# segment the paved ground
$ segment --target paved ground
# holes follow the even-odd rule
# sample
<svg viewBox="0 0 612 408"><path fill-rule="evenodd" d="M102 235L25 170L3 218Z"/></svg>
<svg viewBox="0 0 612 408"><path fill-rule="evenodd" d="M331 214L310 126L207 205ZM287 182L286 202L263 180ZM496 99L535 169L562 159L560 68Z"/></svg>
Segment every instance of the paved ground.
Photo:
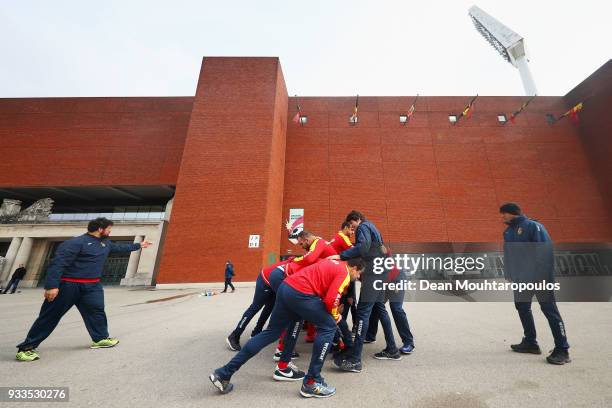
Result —
<svg viewBox="0 0 612 408"><path fill-rule="evenodd" d="M216 394L206 378L210 371L228 360L232 355L223 342L249 301L253 288L239 288L237 293L200 298L195 290L144 291L110 287L106 292L107 311L112 335L120 338L121 344L113 349L90 350L88 336L77 310L70 311L53 334L39 349L43 359L32 363L16 363L14 345L21 341L40 307L42 290L27 289L18 295L0 295L0 386L70 386L70 403L51 406L162 407L199 407L328 406L501 407L530 407L553 406L580 407L612 407L612 332L612 303L569 303L559 305L569 333L573 363L561 367L545 364L544 356L522 355L508 351L509 344L521 338L520 324L511 303L407 303L406 307L416 338L416 352L399 362L377 361L369 356L381 348L380 342L365 346L364 371L360 374L338 372L328 360L324 372L327 381L339 389L332 399L315 401L299 398L297 383L276 383L271 378L273 363L271 359L272 346L251 361L234 378L235 392L224 396ZM536 320L543 349L549 350L553 344L545 319L536 307ZM297 350L307 356L311 347L301 341ZM196 294L154 303L145 302L183 294ZM21 404L5 403L5 406L44 406L40 403ZM297 361L302 369L307 365L305 356Z"/></svg>

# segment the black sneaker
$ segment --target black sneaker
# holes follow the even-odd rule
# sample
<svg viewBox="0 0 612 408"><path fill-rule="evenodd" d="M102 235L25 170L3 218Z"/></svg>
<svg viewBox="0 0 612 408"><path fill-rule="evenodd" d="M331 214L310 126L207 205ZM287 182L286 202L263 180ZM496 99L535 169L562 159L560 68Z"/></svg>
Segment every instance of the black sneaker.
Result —
<svg viewBox="0 0 612 408"><path fill-rule="evenodd" d="M290 362L288 365L288 367L283 370L279 369L277 364L273 377L274 380L279 381L296 381L301 380L305 377L305 373L298 369L296 365Z"/></svg>
<svg viewBox="0 0 612 408"><path fill-rule="evenodd" d="M226 338L226 342L231 351L239 351L241 350L241 346L239 340L240 339L233 334L231 334Z"/></svg>
<svg viewBox="0 0 612 408"><path fill-rule="evenodd" d="M362 371L362 366L361 361L342 360L342 361L339 368L344 371L359 373Z"/></svg>
<svg viewBox="0 0 612 408"><path fill-rule="evenodd" d="M230 383L229 380L223 380L215 373L217 372L214 372L208 376L211 382L222 394L226 394L232 391L233 389L233 384Z"/></svg>
<svg viewBox="0 0 612 408"><path fill-rule="evenodd" d="M374 339L369 338L365 338L363 341L363 344L368 344L375 343L376 341L375 337Z"/></svg>
<svg viewBox="0 0 612 408"><path fill-rule="evenodd" d="M550 354L546 359L548 363L556 365L563 365L571 362L568 351L567 350L559 349L553 349Z"/></svg>
<svg viewBox="0 0 612 408"><path fill-rule="evenodd" d="M281 351L277 348L273 357L273 360L277 362L280 361L282 355L282 351ZM299 358L299 353L293 351L291 356L291 360L293 360Z"/></svg>
<svg viewBox="0 0 612 408"><path fill-rule="evenodd" d="M541 350L539 346L540 345L529 343L528 343L523 340L521 343L517 344L513 344L510 346L512 350L512 351L520 353L541 354Z"/></svg>
<svg viewBox="0 0 612 408"><path fill-rule="evenodd" d="M402 357L398 349L392 352L386 350L382 350L381 352L374 354L374 358L376 359L383 360L393 360L398 361L402 359Z"/></svg>
<svg viewBox="0 0 612 408"><path fill-rule="evenodd" d="M333 362L336 367L340 368L343 360L349 359L352 355L353 353L352 348L347 347L342 350L338 352L333 354Z"/></svg>

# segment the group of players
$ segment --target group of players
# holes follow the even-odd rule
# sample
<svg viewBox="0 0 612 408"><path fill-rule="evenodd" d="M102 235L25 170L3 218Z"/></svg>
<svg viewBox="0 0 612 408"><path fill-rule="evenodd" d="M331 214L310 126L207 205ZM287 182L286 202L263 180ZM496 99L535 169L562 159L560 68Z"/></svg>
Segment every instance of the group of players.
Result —
<svg viewBox="0 0 612 408"><path fill-rule="evenodd" d="M335 394L336 388L327 384L321 375L321 369L328 353L333 352L335 365L343 371L362 372L361 356L364 343L374 341L379 319L382 323L387 344L385 349L373 356L378 359L389 360L401 360L401 354L410 354L414 349L413 339L401 302L394 302L393 315L404 344L399 350L395 343L389 316L384 305L384 299L364 293L364 281L358 304L355 301L355 280L366 277L375 257L389 255L378 229L358 211L351 211L347 216L338 233L328 242L309 231L302 231L297 238L299 245L306 250L306 254L279 262L263 269L257 278L253 300L226 341L230 349L239 353L225 365L215 370L209 377L213 385L225 394L233 389L230 379L235 372L252 357L269 344L280 341L273 358L277 363L273 376L276 381L303 381L300 394L305 397L329 397ZM306 341L314 344L309 368L307 374L300 370L291 361L299 356L294 350L297 338L305 321L309 331ZM249 340L244 346L240 346L240 338L249 322L261 309L261 314ZM354 328L350 329L346 321L350 309ZM265 330L262 329L269 317L270 322Z"/></svg>
<svg viewBox="0 0 612 408"><path fill-rule="evenodd" d="M401 360L401 354L410 354L415 347L403 307L403 296L374 290L373 281L382 277L372 273L374 258L391 256L378 229L358 211L350 211L340 231L329 243L307 231L299 233L298 242L307 251L306 255L283 261L262 270L257 279L253 302L226 341L231 349L238 352L235 357L209 375L212 384L223 394L233 389L230 379L239 368L266 346L281 339L273 359L278 362L272 378L282 381L303 381L300 394L305 397L329 397L335 394L335 388L325 383L320 371L328 353L334 351L334 364L343 371L362 372L361 357L364 343L375 340L379 319L385 333L386 348L373 357L385 360ZM130 252L149 247L152 243L147 241L126 245L112 243L109 238L114 223L104 217L88 222L87 233L70 239L60 245L48 269L45 284L44 301L39 314L23 342L17 345L17 360L27 363L41 358L36 348L52 333L64 314L74 306L80 311L92 341L91 348L107 348L116 346L120 340L109 337L101 278L106 260L111 252ZM504 203L499 210L506 227L504 234L504 272L506 279L516 282L554 281L554 256L552 240L542 224L525 216L517 203ZM549 364L562 365L571 362L565 326L555 301L553 290L533 291L515 293L515 304L524 332L522 342L509 346L514 352L540 355L541 350L536 339L536 330L531 308L532 298L536 296L554 337L555 347L545 359ZM308 338L314 344L308 373L302 372L290 361L298 355L293 349L304 320L311 326ZM248 323L263 308L252 336L244 346L240 346L240 337ZM390 320L385 307L386 299L390 304L391 312L403 343L399 349L396 345ZM359 299L356 303L354 283L358 278L361 282ZM349 330L346 320L350 309L352 313L353 330ZM385 279L397 279L393 269ZM270 324L262 330L268 318Z"/></svg>

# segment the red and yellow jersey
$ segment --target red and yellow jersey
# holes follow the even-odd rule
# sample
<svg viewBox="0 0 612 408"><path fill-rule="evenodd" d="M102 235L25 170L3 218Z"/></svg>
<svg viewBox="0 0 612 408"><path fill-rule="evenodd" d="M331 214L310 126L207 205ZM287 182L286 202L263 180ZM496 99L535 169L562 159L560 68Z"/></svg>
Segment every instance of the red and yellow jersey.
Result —
<svg viewBox="0 0 612 408"><path fill-rule="evenodd" d="M328 244L333 247L337 254L339 254L345 250L353 246L351 242L349 237L340 230L332 239Z"/></svg>
<svg viewBox="0 0 612 408"><path fill-rule="evenodd" d="M291 262L293 258L277 262L273 264L262 269L261 274L264 281L269 287L270 285L269 278L272 271L279 266L284 265L285 265Z"/></svg>
<svg viewBox="0 0 612 408"><path fill-rule="evenodd" d="M303 268L311 265L322 259L324 259L332 255L336 255L335 250L323 239L318 238L313 241L308 251L305 255L294 258L286 267L286 275L289 276L299 271Z"/></svg>
<svg viewBox="0 0 612 408"><path fill-rule="evenodd" d="M328 311L337 322L341 318L338 309L342 295L347 289L350 283L350 276L346 262L334 260L322 260L312 265L304 268L297 273L287 277L284 282L296 290L304 294L315 295L322 299Z"/></svg>

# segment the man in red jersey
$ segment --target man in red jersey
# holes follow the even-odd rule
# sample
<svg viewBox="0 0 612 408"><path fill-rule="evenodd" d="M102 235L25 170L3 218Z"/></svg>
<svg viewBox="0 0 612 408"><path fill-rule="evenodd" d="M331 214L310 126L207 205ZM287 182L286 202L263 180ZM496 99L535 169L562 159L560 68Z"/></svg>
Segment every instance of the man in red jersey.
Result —
<svg viewBox="0 0 612 408"><path fill-rule="evenodd" d="M329 242L329 246L331 246L338 255L344 251L352 247L351 236L354 236L354 230L348 222L344 222L341 227L341 228ZM356 308L354 304L355 288L354 282L351 282L350 286L345 294L342 298L341 303L344 305L343 318L346 321L349 309L354 317L356 314ZM316 333L314 325L307 322L306 327L307 331L306 342L313 343ZM341 327L343 338L351 334L345 322Z"/></svg>
<svg viewBox="0 0 612 408"><path fill-rule="evenodd" d="M354 234L354 230L349 223L345 221L342 225L341 228L331 240L328 244L333 247L337 254L339 254L353 246L353 243L351 242L351 238Z"/></svg>
<svg viewBox="0 0 612 408"><path fill-rule="evenodd" d="M309 251L305 255L294 258L292 262L277 268L270 273L270 283L275 292L286 277L298 272L302 269L332 255L336 254L334 248L325 241L306 230L304 230L297 235L298 244ZM299 355L293 351L299 335L302 326L301 322L297 321L289 328L288 335L284 335L277 348L273 357L274 361L289 362L291 358L295 358ZM288 352L284 352L286 347Z"/></svg>
<svg viewBox="0 0 612 408"><path fill-rule="evenodd" d="M309 251L304 255L288 260L279 262L263 269L256 281L255 291L252 303L244 313L235 329L225 340L230 350L237 351L241 350L240 339L241 335L252 318L263 308L255 330L251 333L254 335L261 331L268 317L274 302L275 293L279 286L286 277L310 265L335 253L332 247L309 231L304 230L297 236L298 244ZM284 342L280 344L274 355L275 362L281 360L285 343L296 343L299 332L299 327L291 327L290 332L291 338L286 337ZM291 353L287 357L287 361L298 356L293 351L294 344L291 347Z"/></svg>
<svg viewBox="0 0 612 408"><path fill-rule="evenodd" d="M317 335L315 340L309 369L307 375L300 371L291 373L292 380L304 378L300 393L303 397L329 397L335 394L335 387L326 384L320 374L336 330L336 324L342 319L341 314L340 299L350 282L359 278L365 266L362 260L355 258L347 262L332 260L324 260L308 267L285 279L278 289L275 303L268 327L259 334L251 338L234 358L224 366L217 369L209 375L209 379L220 392L225 394L232 390L234 385L230 383L231 376L262 349L276 340L284 328L292 321L307 320L316 325ZM285 375L277 369L274 376Z"/></svg>
<svg viewBox="0 0 612 408"><path fill-rule="evenodd" d="M292 262L285 267L285 275L289 276L305 267L313 264L320 260L336 254L335 249L324 240L316 236L309 231L303 230L298 236L298 242L303 248L309 250L305 255L294 258Z"/></svg>
<svg viewBox="0 0 612 408"><path fill-rule="evenodd" d="M265 324L272 310L275 298L275 292L270 285L269 278L271 272L279 266L286 265L292 259L281 261L262 269L256 280L254 293L252 303L246 310L240 319L236 327L226 339L227 346L233 351L239 351L241 347L240 344L240 337L253 317L261 310L262 310L256 326L253 330L251 337L262 331Z"/></svg>
<svg viewBox="0 0 612 408"><path fill-rule="evenodd" d="M339 232L334 237L330 242L330 244L336 251L338 255L354 246L351 239L354 235L355 230L349 222L344 221ZM343 314L343 318L346 322L349 310L354 321L356 316L355 295L355 283L352 281L349 287L341 302L344 306Z"/></svg>

